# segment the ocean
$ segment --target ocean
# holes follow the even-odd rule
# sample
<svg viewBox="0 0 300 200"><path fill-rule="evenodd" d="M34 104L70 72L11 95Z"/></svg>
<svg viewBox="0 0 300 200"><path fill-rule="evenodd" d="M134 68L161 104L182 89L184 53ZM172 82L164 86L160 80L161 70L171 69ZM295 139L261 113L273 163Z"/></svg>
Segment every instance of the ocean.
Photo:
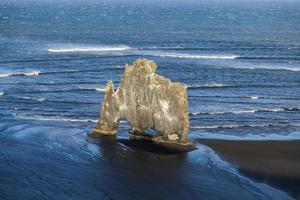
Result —
<svg viewBox="0 0 300 200"><path fill-rule="evenodd" d="M208 139L266 141L273 140L281 141L300 140L300 1L294 1L179 1L140 1L104 0L98 1L46 0L1 0L0 9L0 199L207 199L289 199L297 198L270 184L252 179L238 171L235 166L223 159L212 149L200 143L197 139ZM197 150L181 155L158 154L127 145L127 141L130 124L122 120L118 130L120 142L91 139L88 135L95 126L99 116L100 103L103 99L106 82L111 79L117 87L126 62L130 63L139 58L154 59L158 66L157 73L187 85L191 128L189 138L197 146Z"/></svg>

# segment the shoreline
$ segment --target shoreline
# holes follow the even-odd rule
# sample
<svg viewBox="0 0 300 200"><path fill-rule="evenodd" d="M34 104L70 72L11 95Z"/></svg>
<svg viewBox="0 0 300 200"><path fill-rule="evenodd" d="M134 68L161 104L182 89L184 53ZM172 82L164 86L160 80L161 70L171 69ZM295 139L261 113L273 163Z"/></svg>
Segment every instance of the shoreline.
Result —
<svg viewBox="0 0 300 200"><path fill-rule="evenodd" d="M264 182L268 184L284 191L294 198L300 198L300 193L299 189L300 183L300 140L282 141L243 141L231 140L209 139L198 139L197 141L215 150L220 156L222 158L236 166L239 172L259 182Z"/></svg>

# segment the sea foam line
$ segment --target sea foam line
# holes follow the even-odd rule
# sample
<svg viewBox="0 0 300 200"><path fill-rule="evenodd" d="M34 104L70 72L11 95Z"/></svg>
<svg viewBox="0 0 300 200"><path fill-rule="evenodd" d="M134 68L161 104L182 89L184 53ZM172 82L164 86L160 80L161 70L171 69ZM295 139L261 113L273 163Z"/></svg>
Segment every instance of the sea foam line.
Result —
<svg viewBox="0 0 300 200"><path fill-rule="evenodd" d="M15 76L36 76L40 74L41 72L38 70L32 70L34 71L18 72L12 72L0 73L0 78L4 77Z"/></svg>
<svg viewBox="0 0 300 200"><path fill-rule="evenodd" d="M262 127L283 127L294 126L299 127L300 125L300 124L254 124L225 124L223 125L217 125L199 126L192 126L191 129L225 129L242 128L247 128L251 127L255 128Z"/></svg>
<svg viewBox="0 0 300 200"><path fill-rule="evenodd" d="M62 117L57 116L53 117L37 116L39 115L34 116L30 116L22 114L14 114L14 118L15 117L18 119L30 120L43 121L51 121L68 122L88 122L97 123L98 121L98 119L78 119ZM129 123L125 120L120 120L119 123L122 124L126 124Z"/></svg>
<svg viewBox="0 0 300 200"><path fill-rule="evenodd" d="M78 52L92 52L113 51L118 51L133 50L137 50L133 53L136 55L140 55L166 57L174 58L199 59L235 59L239 57L240 56L235 55L231 55L205 54L196 54L178 53L174 53L149 50L143 50L143 48L139 49L140 48L132 48L128 46L124 45L120 45L122 46L85 46L73 47L55 48L51 48L47 49L48 52L57 53Z"/></svg>
<svg viewBox="0 0 300 200"><path fill-rule="evenodd" d="M96 91L101 92L105 92L105 88L95 88Z"/></svg>
<svg viewBox="0 0 300 200"><path fill-rule="evenodd" d="M46 121L55 121L72 122L93 122L95 123L99 121L96 119L77 119L69 118L55 117L51 118L53 117L36 116L17 115L15 115L16 118L21 119L29 120Z"/></svg>
<svg viewBox="0 0 300 200"><path fill-rule="evenodd" d="M240 110L224 111L206 112L196 112L196 111L189 113L192 115L214 115L231 114L240 114L251 113L268 112L299 112L300 110L300 108L293 107L289 108L287 107L285 108L274 108L258 109L244 110Z"/></svg>
<svg viewBox="0 0 300 200"><path fill-rule="evenodd" d="M25 96L24 97L20 97L21 99L28 100L32 100L40 102L42 102L46 100L45 98L38 98Z"/></svg>
<svg viewBox="0 0 300 200"><path fill-rule="evenodd" d="M86 85L88 86L77 85L77 87L79 90L83 90L94 91L92 90L99 92L105 92L105 88L102 88L94 86L90 86Z"/></svg>
<svg viewBox="0 0 300 200"><path fill-rule="evenodd" d="M126 45L122 46L112 46L94 47L83 47L65 48L53 48L47 49L47 51L55 53L73 52L89 52L106 51L122 51L132 49L128 46L124 46Z"/></svg>
<svg viewBox="0 0 300 200"><path fill-rule="evenodd" d="M266 66L256 65L258 66L252 65L254 66L233 66L229 67L229 69L250 70L265 70L280 71L284 70L285 71L293 71L297 72L300 71L300 67L296 66L298 67L290 67L274 66Z"/></svg>
<svg viewBox="0 0 300 200"><path fill-rule="evenodd" d="M191 54L175 53L163 53L158 55L161 57L165 57L176 58L183 58L200 59L235 59L239 57L236 55L224 55L208 54Z"/></svg>
<svg viewBox="0 0 300 200"><path fill-rule="evenodd" d="M203 84L187 85L188 90L189 89L202 88L216 88L227 87L227 85L216 83L213 83L209 84Z"/></svg>

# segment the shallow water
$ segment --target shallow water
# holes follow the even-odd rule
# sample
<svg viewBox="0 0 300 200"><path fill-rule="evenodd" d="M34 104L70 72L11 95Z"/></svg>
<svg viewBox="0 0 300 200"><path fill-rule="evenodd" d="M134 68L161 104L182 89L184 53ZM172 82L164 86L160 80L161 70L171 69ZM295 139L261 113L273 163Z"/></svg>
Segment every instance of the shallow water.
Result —
<svg viewBox="0 0 300 200"><path fill-rule="evenodd" d="M100 141L91 140L87 135L94 126L98 118L100 102L103 98L105 84L110 78L117 86L125 64L141 57L155 60L158 65L158 73L176 81L184 82L188 87L191 130L190 139L196 143L194 139L201 138L268 140L272 139L281 140L300 139L300 21L299 2L293 1L268 3L262 2L250 3L222 2L143 2L91 1L72 3L68 1L11 1L5 0L0 2L0 160L0 177L0 199L17 199L25 196L29 199L36 196L47 199L57 198L64 199L88 199L101 198L116 199L153 198L157 192L164 198L215 199L217 193L219 198L230 196L243 199L284 199L288 197L274 188L252 181L236 172L233 167L218 158L210 148L197 144L199 149L184 155L161 155L126 146L120 142ZM119 132L126 139L130 125L122 121ZM168 161L173 163L171 170Z"/></svg>

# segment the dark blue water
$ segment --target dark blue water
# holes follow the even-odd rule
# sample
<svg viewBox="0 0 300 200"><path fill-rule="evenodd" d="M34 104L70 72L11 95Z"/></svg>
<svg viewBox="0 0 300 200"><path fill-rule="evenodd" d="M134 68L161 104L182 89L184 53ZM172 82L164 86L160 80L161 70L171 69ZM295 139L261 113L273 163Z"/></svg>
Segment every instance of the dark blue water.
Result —
<svg viewBox="0 0 300 200"><path fill-rule="evenodd" d="M110 166L112 153L107 157L106 145L96 144L86 136L95 125L99 115L99 107L104 94L103 88L108 80L113 80L117 86L125 64L139 58L154 59L158 65L158 73L168 77L172 80L185 83L188 87L191 130L190 134L191 140L196 138L249 139L274 139L279 140L300 139L300 1L253 2L243 1L234 2L160 1L143 2L109 1L17 1L1 0L0 5L0 187L0 199L21 199L24 195L30 199L93 199L97 198L120 199L134 199L141 198L121 174L125 173L139 183L142 196L147 199L153 197L149 189L150 185L159 192L160 188L146 176L145 184L140 176L131 172L136 166L125 168L126 156L134 158L136 152L116 143L109 150L118 152L117 164ZM266 189L260 184L254 183L232 171L231 167L225 167L212 151L199 144L199 150L187 155L185 162L192 166L185 175L191 177L189 182L177 180L179 184L198 185L188 190L181 191L172 197L172 186L165 183L168 191L161 191L162 198L182 198L189 194L189 199L215 199L210 195L216 192L222 197L238 194L244 199L288 198L273 188ZM203 180L195 174L201 173L194 168L210 171L212 179ZM130 125L122 121L119 133L125 138ZM140 156L154 166L164 164L152 160L152 154ZM218 187L218 177L222 179L225 187ZM227 194L228 187L236 188L234 192ZM180 168L181 164L177 159L175 165ZM209 186L202 185L206 180ZM121 164L120 170L115 168ZM118 184L129 185L122 187Z"/></svg>

